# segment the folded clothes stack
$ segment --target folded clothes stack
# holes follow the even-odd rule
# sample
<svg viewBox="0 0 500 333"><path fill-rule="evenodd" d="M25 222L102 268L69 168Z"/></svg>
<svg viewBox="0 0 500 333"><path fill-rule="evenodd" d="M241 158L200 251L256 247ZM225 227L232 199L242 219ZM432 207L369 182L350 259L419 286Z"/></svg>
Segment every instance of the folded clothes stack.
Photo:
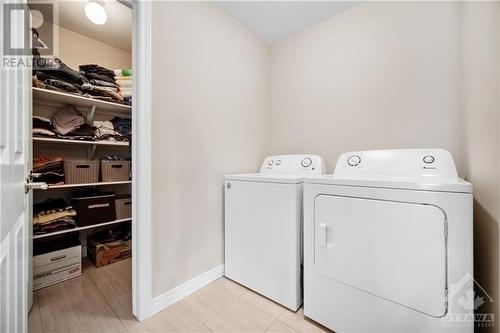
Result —
<svg viewBox="0 0 500 333"><path fill-rule="evenodd" d="M74 140L87 140L91 141L95 140L95 136L96 128L93 126L86 123L85 117L79 112L78 112L74 106L68 106L60 110L52 117L52 124L58 138Z"/></svg>
<svg viewBox="0 0 500 333"><path fill-rule="evenodd" d="M113 122L114 130L122 135L124 139L123 141L131 141L132 125L131 119L127 118L122 118L116 117L111 120L112 124Z"/></svg>
<svg viewBox="0 0 500 333"><path fill-rule="evenodd" d="M32 128L33 134L39 137L53 137L57 134L53 131L53 128L51 120L47 118L40 116L33 116L33 124Z"/></svg>
<svg viewBox="0 0 500 333"><path fill-rule="evenodd" d="M114 117L111 121L94 121L91 126L82 114L73 106L67 106L57 111L51 119L39 116L33 116L33 137L52 137L71 140L102 141L130 141L131 137L131 119Z"/></svg>
<svg viewBox="0 0 500 333"><path fill-rule="evenodd" d="M87 90L87 93L101 98L110 98L114 101L123 102L123 97L119 93L119 87L115 80L115 75L114 71L108 69L103 67L96 64L88 64L86 65L80 65L79 68L81 73L85 75L89 82L92 86L92 89Z"/></svg>
<svg viewBox="0 0 500 333"><path fill-rule="evenodd" d="M48 199L41 203L35 204L33 207L33 231L34 235L44 234L62 230L71 229L76 227L73 217L76 216L76 212L68 202L61 198L56 199Z"/></svg>
<svg viewBox="0 0 500 333"><path fill-rule="evenodd" d="M104 141L127 141L127 137L119 132L115 130L113 122L109 121L94 121L94 127L96 127L96 130L95 135L97 140Z"/></svg>
<svg viewBox="0 0 500 333"><path fill-rule="evenodd" d="M38 87L64 92L82 94L85 89L89 88L90 85L85 76L67 66L57 57L53 57L42 62L37 62L37 66L34 70L35 77L34 84Z"/></svg>
<svg viewBox="0 0 500 333"><path fill-rule="evenodd" d="M119 87L119 91L120 95L124 98L124 103L128 105L132 105L132 91L133 87L132 82L132 69L115 69L114 71L116 82Z"/></svg>
<svg viewBox="0 0 500 333"><path fill-rule="evenodd" d="M35 156L33 159L33 172L41 175L35 179L37 181L44 182L53 185L57 185L64 184L64 173L63 158L58 157Z"/></svg>
<svg viewBox="0 0 500 333"><path fill-rule="evenodd" d="M80 66L80 72L74 70L67 66L58 57L54 57L41 61L36 61L37 65L33 71L33 86L40 88L61 92L81 95L85 97L107 101L120 103L124 102L123 96L119 94L119 87L115 81L115 76L114 71L105 68L94 64L84 65Z"/></svg>

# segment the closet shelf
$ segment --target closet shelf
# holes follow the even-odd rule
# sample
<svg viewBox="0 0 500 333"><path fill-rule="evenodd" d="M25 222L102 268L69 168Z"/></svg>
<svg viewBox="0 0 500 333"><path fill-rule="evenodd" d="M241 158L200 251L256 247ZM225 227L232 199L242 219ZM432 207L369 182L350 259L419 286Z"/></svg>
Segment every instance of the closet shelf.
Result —
<svg viewBox="0 0 500 333"><path fill-rule="evenodd" d="M130 117L132 108L131 106L127 105L104 101L67 93L58 92L40 88L33 87L32 90L33 100L35 104L39 104L44 101L54 104L65 105L72 105L90 108L95 107L98 113L106 112L107 113L117 114Z"/></svg>
<svg viewBox="0 0 500 333"><path fill-rule="evenodd" d="M122 142L116 141L118 142L110 141L89 141L77 140L59 139L47 138L37 137L33 137L33 142L46 143L53 143L73 145L77 145L100 146L118 146L127 147L129 146L129 142Z"/></svg>
<svg viewBox="0 0 500 333"><path fill-rule="evenodd" d="M76 184L69 184L53 185L49 185L48 190L53 189L63 189L67 188L84 187L106 186L117 185L127 184L131 184L131 183L130 179L129 181L105 182L88 183Z"/></svg>
<svg viewBox="0 0 500 333"><path fill-rule="evenodd" d="M131 218L123 219L121 219L102 223L81 227L77 227L72 229L68 229L54 232L45 234L35 235L34 234L33 239L38 239L53 236L72 232L76 232L80 231L108 225L127 222L131 221Z"/></svg>

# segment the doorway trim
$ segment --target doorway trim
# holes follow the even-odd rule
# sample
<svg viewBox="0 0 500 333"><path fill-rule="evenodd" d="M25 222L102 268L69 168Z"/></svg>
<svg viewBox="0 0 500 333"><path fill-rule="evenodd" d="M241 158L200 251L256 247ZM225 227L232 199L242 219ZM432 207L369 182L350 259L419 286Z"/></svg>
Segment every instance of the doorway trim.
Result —
<svg viewBox="0 0 500 333"><path fill-rule="evenodd" d="M151 126L152 122L151 99L151 78L152 58L151 45L152 0L133 0L131 3L133 12L132 59L134 75L132 125L132 168L133 172L132 183L132 254L132 312L140 322L152 315L152 251L151 234L152 226L151 203L151 163L152 159L151 144Z"/></svg>

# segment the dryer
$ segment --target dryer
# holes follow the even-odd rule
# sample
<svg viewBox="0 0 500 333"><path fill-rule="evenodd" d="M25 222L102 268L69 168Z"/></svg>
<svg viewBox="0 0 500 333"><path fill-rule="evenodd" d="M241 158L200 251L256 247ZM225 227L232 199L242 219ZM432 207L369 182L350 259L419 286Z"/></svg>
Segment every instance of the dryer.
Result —
<svg viewBox="0 0 500 333"><path fill-rule="evenodd" d="M458 177L453 160L449 152L439 149L408 149L353 152L343 154L338 161L333 175L306 179L304 184L304 312L306 316L337 332L473 332L473 325L465 319L471 319L474 298L463 297L466 291L473 288L473 244L472 185Z"/></svg>
<svg viewBox="0 0 500 333"><path fill-rule="evenodd" d="M225 181L225 276L292 310L297 310L302 303L302 261L303 257L302 244L302 183L305 176L319 175L324 173L324 161L317 155L285 155L267 157L263 162L259 173L253 174L227 175Z"/></svg>

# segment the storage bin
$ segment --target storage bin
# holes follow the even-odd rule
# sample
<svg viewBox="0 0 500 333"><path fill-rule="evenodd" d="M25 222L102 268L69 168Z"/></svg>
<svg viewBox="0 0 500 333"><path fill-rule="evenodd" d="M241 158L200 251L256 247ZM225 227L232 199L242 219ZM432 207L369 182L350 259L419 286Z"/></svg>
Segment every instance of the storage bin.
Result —
<svg viewBox="0 0 500 333"><path fill-rule="evenodd" d="M79 227L112 221L116 219L115 200L115 193L102 193L98 195L85 197L74 197L70 199L71 204L77 213L75 217L75 222Z"/></svg>
<svg viewBox="0 0 500 333"><path fill-rule="evenodd" d="M70 184L93 183L98 182L99 178L99 161L77 160L66 160L65 158L64 163L65 183Z"/></svg>
<svg viewBox="0 0 500 333"><path fill-rule="evenodd" d="M33 256L33 290L37 290L50 285L75 277L80 276L82 271L81 264L82 249L81 245L70 247Z"/></svg>
<svg viewBox="0 0 500 333"><path fill-rule="evenodd" d="M117 220L131 218L131 214L132 200L130 195L121 195L116 197L115 203L116 209L116 218Z"/></svg>
<svg viewBox="0 0 500 333"><path fill-rule="evenodd" d="M131 161L111 161L101 160L101 172L102 178L101 176L103 182L109 182L126 181L130 180Z"/></svg>

